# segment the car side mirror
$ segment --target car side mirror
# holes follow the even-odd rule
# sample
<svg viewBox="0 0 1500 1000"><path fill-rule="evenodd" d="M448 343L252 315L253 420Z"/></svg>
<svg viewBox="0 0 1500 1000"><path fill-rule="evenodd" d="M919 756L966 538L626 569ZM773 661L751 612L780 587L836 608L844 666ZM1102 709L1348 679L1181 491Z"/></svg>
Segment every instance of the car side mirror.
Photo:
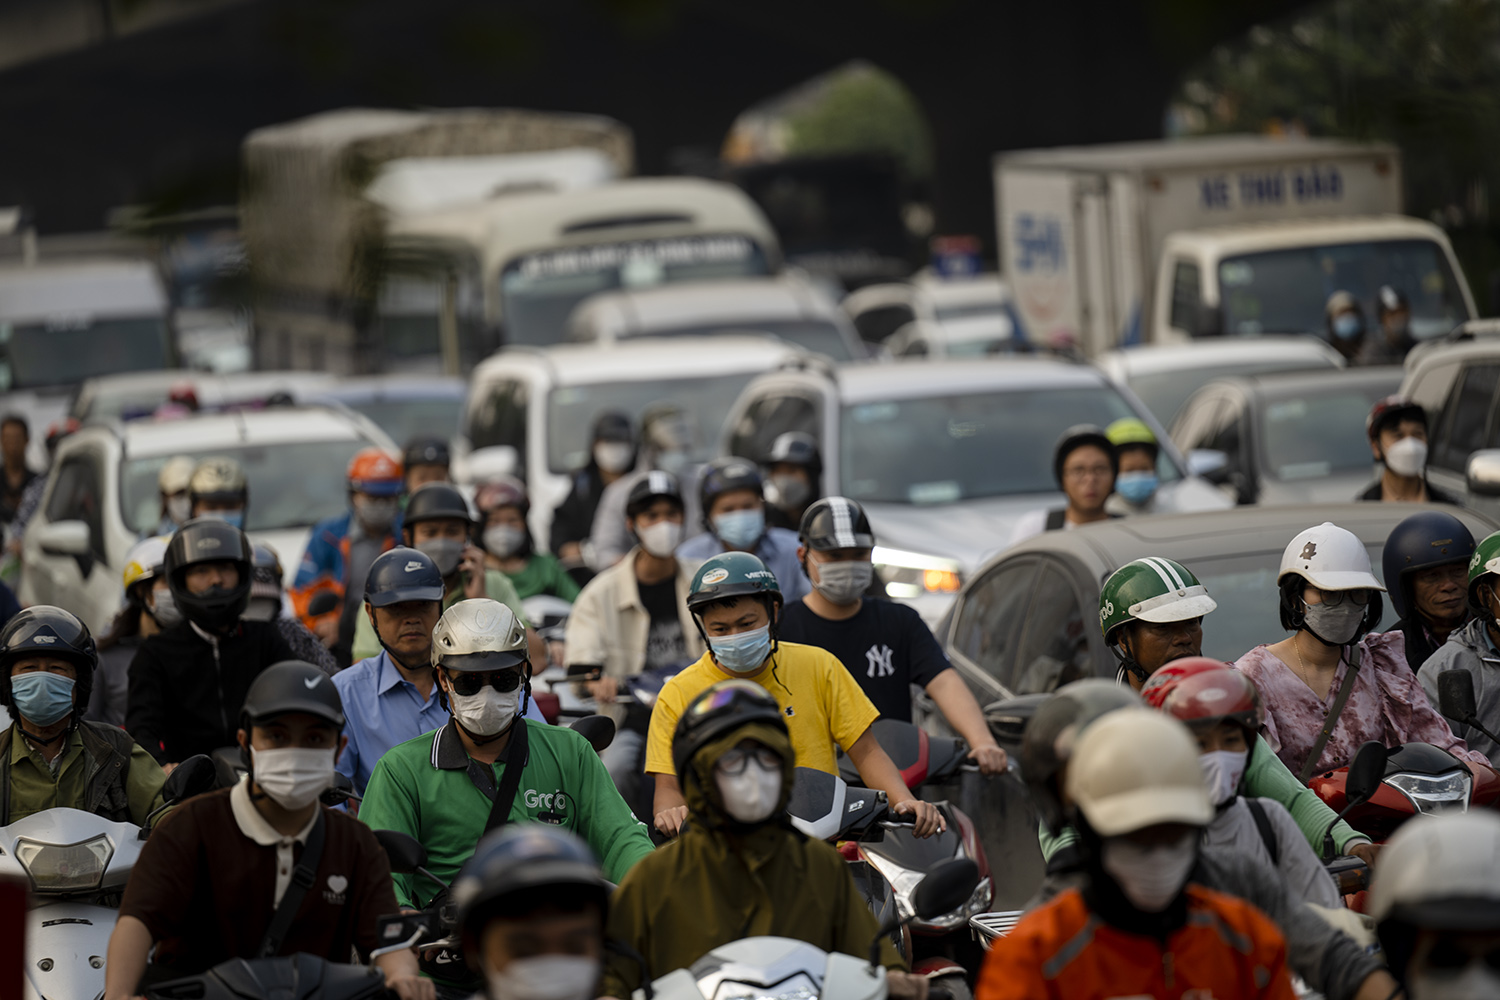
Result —
<svg viewBox="0 0 1500 1000"><path fill-rule="evenodd" d="M1209 449L1194 449L1186 455L1187 469L1189 475L1200 477L1216 485L1226 482L1229 475L1228 455L1224 451Z"/></svg>
<svg viewBox="0 0 1500 1000"><path fill-rule="evenodd" d="M80 520L65 520L36 526L34 529L37 541L44 553L49 555L80 556L88 555L91 550L91 539L88 525Z"/></svg>
<svg viewBox="0 0 1500 1000"><path fill-rule="evenodd" d="M376 838L387 854L392 872L396 874L416 874L417 870L426 866L428 858L424 846L414 838L398 831L383 829L373 831Z"/></svg>
<svg viewBox="0 0 1500 1000"><path fill-rule="evenodd" d="M1193 333L1195 338L1211 338L1222 337L1224 333L1223 311L1217 306L1204 303L1199 305L1194 321L1194 329Z"/></svg>
<svg viewBox="0 0 1500 1000"><path fill-rule="evenodd" d="M597 754L601 753L610 746L616 734L616 726L613 720L604 715L590 715L578 719L569 727L584 736L589 742Z"/></svg>
<svg viewBox="0 0 1500 1000"><path fill-rule="evenodd" d="M1500 496L1500 449L1489 449L1475 452L1471 454L1468 461L1466 474L1467 488L1473 494L1485 496Z"/></svg>
<svg viewBox="0 0 1500 1000"><path fill-rule="evenodd" d="M162 787L162 796L165 803L177 803L212 790L217 785L217 770L211 759L205 755L199 754L187 758L177 765L166 779Z"/></svg>
<svg viewBox="0 0 1500 1000"><path fill-rule="evenodd" d="M913 898L913 910L919 919L932 920L961 907L970 899L979 881L979 872L976 864L971 858L955 858L932 867L917 886Z"/></svg>
<svg viewBox="0 0 1500 1000"><path fill-rule="evenodd" d="M1361 746L1349 767L1345 788L1346 799L1350 802L1365 802L1374 795L1384 778L1388 752L1386 747L1378 741L1368 741Z"/></svg>
<svg viewBox="0 0 1500 1000"><path fill-rule="evenodd" d="M1472 675L1465 669L1450 669L1441 672L1438 677L1438 689L1440 712L1447 718L1461 722L1465 722L1477 716L1477 705Z"/></svg>

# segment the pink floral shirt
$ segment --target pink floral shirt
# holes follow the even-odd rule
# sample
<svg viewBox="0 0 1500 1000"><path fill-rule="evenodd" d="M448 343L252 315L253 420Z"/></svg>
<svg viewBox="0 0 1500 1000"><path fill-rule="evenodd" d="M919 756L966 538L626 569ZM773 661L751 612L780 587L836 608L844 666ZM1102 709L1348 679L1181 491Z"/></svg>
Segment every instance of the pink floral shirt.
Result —
<svg viewBox="0 0 1500 1000"><path fill-rule="evenodd" d="M1364 742L1375 739L1389 747L1408 742L1428 742L1471 762L1489 764L1486 757L1468 749L1433 708L1405 659L1404 636L1400 631L1365 636L1354 648L1361 663L1351 694L1319 758L1318 771L1345 766ZM1259 690L1265 710L1263 732L1270 746L1293 774L1299 774L1343 682L1348 665L1340 662L1326 699L1320 700L1290 666L1261 645L1244 654L1234 665L1252 679Z"/></svg>

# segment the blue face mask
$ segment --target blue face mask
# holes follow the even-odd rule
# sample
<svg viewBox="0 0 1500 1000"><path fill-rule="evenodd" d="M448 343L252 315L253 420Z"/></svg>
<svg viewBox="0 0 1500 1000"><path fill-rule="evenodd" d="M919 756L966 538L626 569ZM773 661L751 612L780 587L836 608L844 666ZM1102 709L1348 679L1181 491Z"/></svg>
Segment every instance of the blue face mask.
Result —
<svg viewBox="0 0 1500 1000"><path fill-rule="evenodd" d="M221 510L204 512L201 516L202 518L220 520L240 530L244 530L245 511L242 509L233 511L225 511Z"/></svg>
<svg viewBox="0 0 1500 1000"><path fill-rule="evenodd" d="M729 636L710 638L709 643L716 662L727 671L739 674L752 673L760 669L770 655L772 648L769 625L761 628Z"/></svg>
<svg viewBox="0 0 1500 1000"><path fill-rule="evenodd" d="M1353 313L1344 313L1335 318L1333 326L1334 333L1340 339L1348 340L1356 337L1363 332L1363 324L1359 316Z"/></svg>
<svg viewBox="0 0 1500 1000"><path fill-rule="evenodd" d="M765 532L765 516L763 508L734 511L719 515L713 519L714 533L730 548L745 550L752 548Z"/></svg>
<svg viewBox="0 0 1500 1000"><path fill-rule="evenodd" d="M1128 502L1134 505L1139 505L1152 497L1159 485L1159 478L1154 472L1137 471L1120 473L1115 482L1115 491Z"/></svg>
<svg viewBox="0 0 1500 1000"><path fill-rule="evenodd" d="M73 709L73 694L75 683L73 679L48 671L35 671L13 677L11 681L13 702L17 713L29 722L38 727L50 726L66 717Z"/></svg>

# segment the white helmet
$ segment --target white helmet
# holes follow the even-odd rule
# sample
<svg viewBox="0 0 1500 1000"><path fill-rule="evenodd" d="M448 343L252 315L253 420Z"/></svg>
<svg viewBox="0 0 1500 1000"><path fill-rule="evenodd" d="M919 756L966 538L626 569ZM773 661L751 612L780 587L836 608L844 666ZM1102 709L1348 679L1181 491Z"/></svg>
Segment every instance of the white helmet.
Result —
<svg viewBox="0 0 1500 1000"><path fill-rule="evenodd" d="M1197 743L1182 722L1144 707L1119 709L1100 718L1085 730L1073 753L1067 770L1066 793L1100 837L1123 835L1157 824L1172 822L1204 827L1216 814L1206 789Z"/></svg>
<svg viewBox="0 0 1500 1000"><path fill-rule="evenodd" d="M457 602L442 614L434 629L431 657L433 665L457 671L489 671L513 667L528 661L526 627L508 606L486 598L477 598Z"/></svg>
<svg viewBox="0 0 1500 1000"><path fill-rule="evenodd" d="M131 548L127 555L123 576L123 588L128 592L132 585L139 582L152 580L161 575L167 547L170 540L168 536L157 536L144 539Z"/></svg>
<svg viewBox="0 0 1500 1000"><path fill-rule="evenodd" d="M186 456L176 456L167 460L158 473L158 483L160 493L168 496L187 491L194 471L198 465L194 459Z"/></svg>
<svg viewBox="0 0 1500 1000"><path fill-rule="evenodd" d="M1368 552L1363 543L1351 532L1330 522L1325 522L1297 534L1284 550L1277 579L1278 585L1290 575L1298 575L1319 589L1333 591L1368 589L1384 592L1386 588L1373 574Z"/></svg>

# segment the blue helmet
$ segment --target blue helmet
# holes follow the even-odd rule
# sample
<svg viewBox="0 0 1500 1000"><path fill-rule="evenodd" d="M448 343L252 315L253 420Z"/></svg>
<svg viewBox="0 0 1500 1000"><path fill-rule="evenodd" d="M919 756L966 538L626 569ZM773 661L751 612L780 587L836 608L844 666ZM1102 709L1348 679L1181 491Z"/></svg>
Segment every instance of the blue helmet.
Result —
<svg viewBox="0 0 1500 1000"><path fill-rule="evenodd" d="M371 565L365 584L364 599L366 604L377 608L405 602L418 601L440 602L445 597L446 590L442 577L432 559L420 550L399 545L378 556Z"/></svg>
<svg viewBox="0 0 1500 1000"><path fill-rule="evenodd" d="M1476 549L1475 538L1459 518L1445 511L1427 510L1409 516L1398 523L1387 538L1382 555L1384 581L1396 613L1404 618L1411 613L1412 603L1410 575L1420 570L1452 564L1467 564Z"/></svg>

